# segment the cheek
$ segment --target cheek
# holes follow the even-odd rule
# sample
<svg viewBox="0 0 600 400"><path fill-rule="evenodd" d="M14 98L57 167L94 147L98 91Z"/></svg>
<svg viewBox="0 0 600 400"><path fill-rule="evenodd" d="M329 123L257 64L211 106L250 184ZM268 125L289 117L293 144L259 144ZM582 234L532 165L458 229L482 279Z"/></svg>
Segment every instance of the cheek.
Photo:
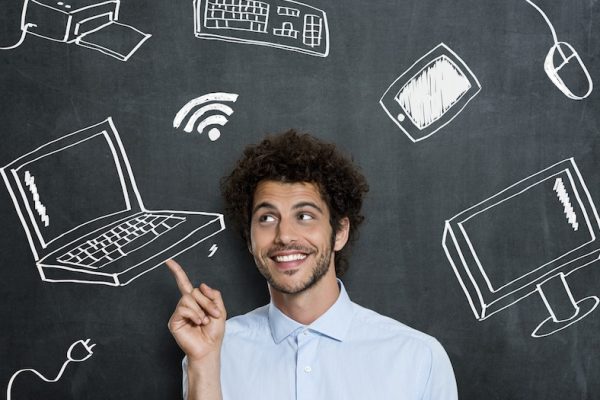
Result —
<svg viewBox="0 0 600 400"><path fill-rule="evenodd" d="M265 252L269 242L267 236L264 232L260 232L256 230L252 230L250 236L250 243L248 243L248 247L251 254L255 256L260 256L261 252Z"/></svg>
<svg viewBox="0 0 600 400"><path fill-rule="evenodd" d="M332 238L331 233L329 230L321 228L322 229L316 229L309 233L306 237L314 246L324 249L331 247L332 243Z"/></svg>

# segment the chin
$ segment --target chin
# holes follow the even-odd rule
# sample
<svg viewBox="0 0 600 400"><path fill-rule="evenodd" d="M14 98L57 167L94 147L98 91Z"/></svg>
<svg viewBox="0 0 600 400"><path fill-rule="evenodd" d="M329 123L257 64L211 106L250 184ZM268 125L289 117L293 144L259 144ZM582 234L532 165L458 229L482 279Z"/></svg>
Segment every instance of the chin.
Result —
<svg viewBox="0 0 600 400"><path fill-rule="evenodd" d="M286 276L281 279L275 279L271 278L269 281L271 288L282 293L289 294L297 294L305 291L313 287L320 281L323 276L314 276L300 278L301 272L297 269L285 272Z"/></svg>

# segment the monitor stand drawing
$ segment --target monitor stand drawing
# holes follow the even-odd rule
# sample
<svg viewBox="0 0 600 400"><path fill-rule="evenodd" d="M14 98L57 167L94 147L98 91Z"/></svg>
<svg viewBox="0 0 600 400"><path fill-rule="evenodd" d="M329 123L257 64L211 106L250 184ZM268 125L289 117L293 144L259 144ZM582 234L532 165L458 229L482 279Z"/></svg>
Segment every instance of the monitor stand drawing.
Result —
<svg viewBox="0 0 600 400"><path fill-rule="evenodd" d="M18 158L0 170L28 239L41 279L50 282L73 282L114 286L123 286L161 265L164 261L193 247L224 230L225 226L222 214L216 213L164 209L150 210L145 207L138 189L124 148L111 117L103 121L50 142Z"/></svg>
<svg viewBox="0 0 600 400"><path fill-rule="evenodd" d="M543 282L537 285L537 289L542 299L550 314L550 316L539 324L532 333L532 337L541 337L548 336L572 325L579 321L591 313L598 306L600 299L596 296L589 296L579 300L575 299L566 280L566 275L562 272L549 278Z"/></svg>
<svg viewBox="0 0 600 400"><path fill-rule="evenodd" d="M593 201L574 160L570 158L557 163L512 185L446 221L442 241L443 248L476 318L481 321L535 293L539 294L549 314L533 331L532 337L545 337L571 326L591 313L598 306L599 297L591 296L580 299L573 294L567 280L569 275L597 262L600 254L600 219Z"/></svg>

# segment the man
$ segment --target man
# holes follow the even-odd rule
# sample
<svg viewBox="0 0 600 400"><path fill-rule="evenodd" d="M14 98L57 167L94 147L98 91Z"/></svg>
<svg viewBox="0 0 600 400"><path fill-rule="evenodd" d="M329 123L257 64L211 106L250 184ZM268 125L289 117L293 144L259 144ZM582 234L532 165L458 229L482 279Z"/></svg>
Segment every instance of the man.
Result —
<svg viewBox="0 0 600 400"><path fill-rule="evenodd" d="M365 179L352 164L331 145L304 134L289 131L247 148L231 174L221 182L227 214L244 238L259 270L268 282L271 299L270 304L226 321L226 311L220 293L204 284L195 289L181 268L173 259L166 262L176 279L182 296L169 322L169 329L186 355L183 364L184 397L190 399L278 399L339 399L452 400L457 398L456 386L450 361L442 347L434 338L351 302L341 281L337 279L347 268L345 245L355 238L357 228L364 218L360 213L363 195L368 189Z"/></svg>

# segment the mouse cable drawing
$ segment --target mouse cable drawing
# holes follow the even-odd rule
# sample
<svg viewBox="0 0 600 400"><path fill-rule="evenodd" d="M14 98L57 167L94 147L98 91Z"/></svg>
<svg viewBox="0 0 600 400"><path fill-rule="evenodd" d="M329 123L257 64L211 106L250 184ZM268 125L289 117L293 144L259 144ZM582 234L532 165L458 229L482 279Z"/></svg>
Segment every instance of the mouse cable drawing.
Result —
<svg viewBox="0 0 600 400"><path fill-rule="evenodd" d="M556 44L558 43L558 39L556 33L556 32L551 22L547 16L542 9L530 0L526 0L526 2L536 9L542 16L549 27L551 31L553 38L554 43Z"/></svg>
<svg viewBox="0 0 600 400"><path fill-rule="evenodd" d="M53 383L58 381L62 376L65 370L67 365L71 362L82 362L86 360L91 357L93 353L91 350L97 344L91 344L89 343L91 339L87 339L85 340L79 340L73 343L69 348L67 352L67 360L63 364L55 378L51 379L45 377L40 373L34 369L22 369L14 373L11 378L8 385L7 390L7 400L11 400L11 392L13 383L15 379L20 373L25 372L31 372L35 374L40 378L46 382ZM87 353L86 355L80 358L74 358L71 354L73 350L80 343L84 348Z"/></svg>
<svg viewBox="0 0 600 400"><path fill-rule="evenodd" d="M27 23L22 30L20 38L17 43L11 46L5 47L0 47L0 50L9 50L14 49L20 46L23 42L26 36L28 28L37 26L36 24L28 23Z"/></svg>
<svg viewBox="0 0 600 400"><path fill-rule="evenodd" d="M27 32L29 28L36 27L37 25L32 23L28 23L24 24L25 17L26 13L26 8L27 2L28 1L24 0L23 4L23 8L21 16L21 35L18 41L14 44L10 46L4 47L0 47L0 50L9 50L14 49L20 46L23 42L26 36Z"/></svg>
<svg viewBox="0 0 600 400"><path fill-rule="evenodd" d="M552 35L554 44L549 51L544 63L544 69L549 78L555 86L569 98L575 100L581 100L589 96L593 89L593 83L587 69L583 64L578 54L569 43L558 41L556 32L549 18L541 8L531 0L524 0L542 15L550 30ZM579 63L583 71L587 81L588 89L586 93L582 95L577 95L572 92L563 81L557 72L574 58ZM555 50L557 49L563 61L558 67L554 68L553 59ZM563 46L569 49L571 53L570 55L566 55L563 49Z"/></svg>

